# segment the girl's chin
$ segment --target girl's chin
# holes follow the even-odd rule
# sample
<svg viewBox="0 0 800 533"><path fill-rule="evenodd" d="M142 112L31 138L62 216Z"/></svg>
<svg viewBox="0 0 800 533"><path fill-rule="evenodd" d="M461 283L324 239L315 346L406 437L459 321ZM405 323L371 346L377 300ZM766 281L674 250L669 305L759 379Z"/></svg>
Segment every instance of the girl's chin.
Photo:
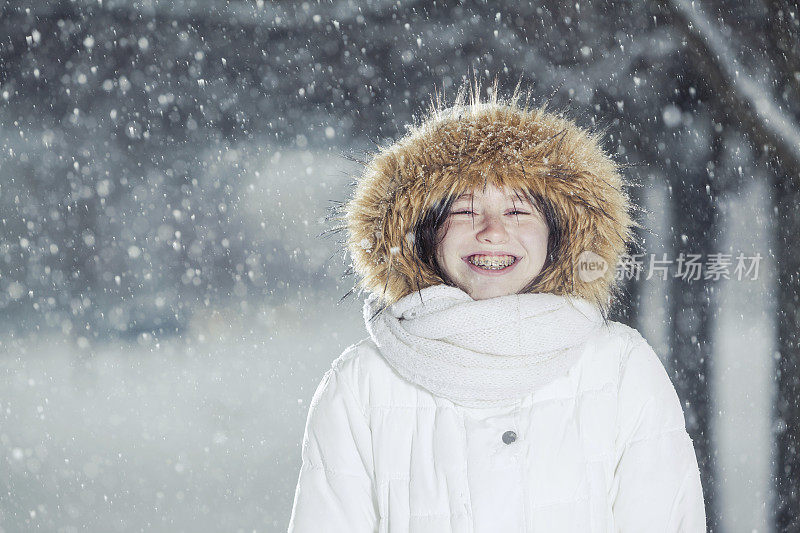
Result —
<svg viewBox="0 0 800 533"><path fill-rule="evenodd" d="M520 289L516 284L500 283L495 282L485 283L486 282L479 284L470 284L463 288L462 289L470 295L475 300L480 300L514 294Z"/></svg>
<svg viewBox="0 0 800 533"><path fill-rule="evenodd" d="M478 294L470 295L472 299L476 301L489 299L496 298L509 295L514 294L513 290L512 292L504 292L492 293Z"/></svg>

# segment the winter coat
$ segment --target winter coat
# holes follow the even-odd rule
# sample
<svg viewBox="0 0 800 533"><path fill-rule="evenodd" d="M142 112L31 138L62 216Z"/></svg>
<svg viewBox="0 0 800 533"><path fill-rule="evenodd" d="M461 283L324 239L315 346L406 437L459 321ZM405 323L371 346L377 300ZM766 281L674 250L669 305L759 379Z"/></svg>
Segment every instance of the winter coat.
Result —
<svg viewBox="0 0 800 533"><path fill-rule="evenodd" d="M705 531L705 514L699 470L678 397L660 360L636 330L612 321L588 343L579 363L563 378L534 393L499 408L465 408L431 394L397 375L368 338L348 348L332 365L317 389L310 406L302 449L302 461L289 532L415 532L579 532L584 533L645 532L696 533Z"/></svg>
<svg viewBox="0 0 800 533"><path fill-rule="evenodd" d="M399 375L371 338L347 348L325 375L310 404L302 449L302 461L289 528L292 533L317 532L670 532L695 533L705 530L703 498L697 463L678 397L659 359L637 331L611 320L587 344L569 373L501 407L465 408ZM619 166L600 147L601 134L588 132L561 114L519 105L517 93L507 102L466 103L462 92L452 108L435 108L402 138L372 155L355 184L354 197L334 210L343 230L358 288L379 296L386 307L419 290L446 282L436 264L423 259L421 226L449 200L488 183L525 192L548 205L557 220L550 230L557 237L533 291L580 297L607 314L621 292L615 267L629 244L635 244L633 210ZM601 269L580 270L588 258Z"/></svg>

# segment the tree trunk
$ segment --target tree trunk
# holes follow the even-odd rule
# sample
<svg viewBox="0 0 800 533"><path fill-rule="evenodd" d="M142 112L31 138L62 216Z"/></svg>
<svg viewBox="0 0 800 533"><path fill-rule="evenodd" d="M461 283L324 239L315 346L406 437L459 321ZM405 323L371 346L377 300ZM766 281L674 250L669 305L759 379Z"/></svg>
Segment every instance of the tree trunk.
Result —
<svg viewBox="0 0 800 533"><path fill-rule="evenodd" d="M775 498L773 507L775 531L793 533L800 532L800 330L800 305L798 300L800 293L800 247L796 238L800 233L800 192L791 177L776 171L774 180L775 202L777 213L777 233L776 254L778 293L777 311L778 327L778 356L776 368L777 394L774 410L773 432L776 449L774 456L776 460Z"/></svg>
<svg viewBox="0 0 800 533"><path fill-rule="evenodd" d="M668 173L672 192L671 210L674 229L672 235L673 259L677 271L670 276L670 344L672 348L670 374L679 397L683 402L687 430L693 441L701 474L706 505L707 531L716 532L719 514L715 492L716 478L714 439L711 425L713 392L710 381L712 356L711 335L713 324L710 304L714 299L714 280L706 278L705 264L710 254L714 252L717 235L718 219L715 205L716 185L709 177L707 163L714 160L718 167L719 145L712 140L706 144L696 139L713 139L713 132L700 130L704 134L696 137L687 131L682 137L693 137L684 140L685 156L680 162L681 166ZM678 260L681 254L700 254L699 262L703 265L699 275L680 276ZM691 101L685 104L692 107Z"/></svg>

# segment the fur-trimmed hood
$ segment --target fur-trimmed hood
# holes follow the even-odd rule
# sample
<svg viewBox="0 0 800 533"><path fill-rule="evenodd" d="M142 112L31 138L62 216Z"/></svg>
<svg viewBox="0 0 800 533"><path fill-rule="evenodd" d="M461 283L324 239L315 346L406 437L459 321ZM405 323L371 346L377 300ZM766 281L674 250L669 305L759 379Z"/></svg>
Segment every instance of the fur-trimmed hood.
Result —
<svg viewBox="0 0 800 533"><path fill-rule="evenodd" d="M636 227L621 168L600 146L602 133L586 131L570 119L547 110L547 103L537 108L519 104L518 92L507 101L499 101L496 96L487 102L475 101L474 92L468 104L462 89L452 108L434 104L420 123L410 128L405 137L373 154L356 183L354 194L341 208L347 233L346 244L360 288L379 295L385 305L390 305L410 293L445 281L415 255L414 232L429 210L440 201L491 183L539 195L550 202L563 229L564 240L554 264L546 267L535 291L580 297L597 305L606 315L619 293L616 264L633 238L632 228ZM601 270L586 270L588 260Z"/></svg>

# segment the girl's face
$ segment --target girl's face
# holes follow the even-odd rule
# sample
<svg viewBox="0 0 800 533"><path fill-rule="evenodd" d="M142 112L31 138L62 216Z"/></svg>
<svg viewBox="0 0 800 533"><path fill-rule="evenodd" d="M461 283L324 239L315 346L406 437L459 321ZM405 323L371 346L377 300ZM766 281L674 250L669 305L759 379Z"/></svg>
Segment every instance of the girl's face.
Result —
<svg viewBox="0 0 800 533"><path fill-rule="evenodd" d="M502 189L488 183L484 192L479 188L471 193L465 193L453 203L448 218L437 233L436 258L440 267L453 283L466 292L475 300L479 300L518 293L538 275L546 260L549 231L544 217L523 194L517 195L510 189Z"/></svg>

